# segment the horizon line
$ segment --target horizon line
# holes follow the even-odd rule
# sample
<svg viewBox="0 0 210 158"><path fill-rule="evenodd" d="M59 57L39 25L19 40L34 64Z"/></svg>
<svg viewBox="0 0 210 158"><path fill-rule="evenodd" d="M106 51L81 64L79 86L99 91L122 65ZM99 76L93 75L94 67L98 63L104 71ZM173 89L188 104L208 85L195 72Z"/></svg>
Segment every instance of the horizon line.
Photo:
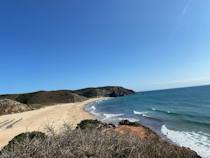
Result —
<svg viewBox="0 0 210 158"><path fill-rule="evenodd" d="M157 91L171 90L178 89L192 88L201 87L210 86L210 84L201 84L199 85L185 86L175 87L165 88L161 89L160 87L160 89L156 89L146 90L138 91L138 93L148 92Z"/></svg>

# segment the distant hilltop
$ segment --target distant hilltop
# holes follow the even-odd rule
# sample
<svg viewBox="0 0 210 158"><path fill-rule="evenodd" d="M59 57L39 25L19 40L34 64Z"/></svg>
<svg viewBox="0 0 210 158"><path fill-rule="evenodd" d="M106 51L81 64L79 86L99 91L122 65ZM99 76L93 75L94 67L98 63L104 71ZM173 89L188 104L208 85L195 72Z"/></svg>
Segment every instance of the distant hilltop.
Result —
<svg viewBox="0 0 210 158"><path fill-rule="evenodd" d="M114 86L105 86L107 87L88 88L77 90L66 90L46 91L40 91L31 93L17 94L12 94L0 95L0 100L3 99L8 99L19 102L23 104L31 105L36 108L36 105L47 105L61 103L70 103L83 101L89 99L87 98L102 97L116 97L130 95L136 93L132 90L127 89L122 87Z"/></svg>

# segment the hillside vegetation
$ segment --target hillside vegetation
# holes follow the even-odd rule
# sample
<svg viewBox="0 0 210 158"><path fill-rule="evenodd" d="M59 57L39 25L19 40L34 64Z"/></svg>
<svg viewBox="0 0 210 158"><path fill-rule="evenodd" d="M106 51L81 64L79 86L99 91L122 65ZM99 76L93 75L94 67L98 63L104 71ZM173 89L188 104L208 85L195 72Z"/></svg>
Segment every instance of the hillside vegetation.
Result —
<svg viewBox="0 0 210 158"><path fill-rule="evenodd" d="M108 86L110 87L106 87L90 88L84 89L72 91L73 90L67 90L47 91L40 91L31 93L19 94L12 94L0 95L0 99L10 99L24 104L33 105L39 104L40 105L46 105L60 103L70 103L83 101L89 98L98 97L115 97L129 95L134 94L134 91L126 89L122 87L114 87Z"/></svg>
<svg viewBox="0 0 210 158"><path fill-rule="evenodd" d="M0 115L8 114L26 111L39 108L50 105L62 103L71 103L84 101L90 98L99 97L115 97L129 95L134 94L135 92L131 90L123 88L124 87L113 87L109 86L108 87L88 88L79 90L71 91L73 90L68 90L46 91L40 91L31 93L17 94L10 94L0 95Z"/></svg>

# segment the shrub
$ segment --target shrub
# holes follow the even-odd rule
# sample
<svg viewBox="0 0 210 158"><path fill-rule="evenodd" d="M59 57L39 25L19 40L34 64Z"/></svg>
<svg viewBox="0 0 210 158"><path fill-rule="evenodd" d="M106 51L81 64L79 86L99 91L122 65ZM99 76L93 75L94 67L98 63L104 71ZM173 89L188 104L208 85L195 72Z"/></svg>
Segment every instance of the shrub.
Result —
<svg viewBox="0 0 210 158"><path fill-rule="evenodd" d="M134 126L142 126L137 122L131 122L128 120L123 120L119 122L119 125L123 125Z"/></svg>
<svg viewBox="0 0 210 158"><path fill-rule="evenodd" d="M78 124L76 128L78 129L85 130L85 129L88 130L101 129L105 128L114 127L114 125L112 124L102 123L101 121L95 120L84 120L82 121Z"/></svg>
<svg viewBox="0 0 210 158"><path fill-rule="evenodd" d="M93 129L91 125L91 129L81 130L81 128L77 128L76 130L72 130L68 127L64 128L62 132L58 134L53 134L48 136L43 139L30 139L26 138L22 140L22 136L20 142L15 144L15 150L11 151L11 150L4 149L0 157L3 158L42 158L128 158L191 158L198 158L196 153L186 149L175 146L163 141L153 140L148 140L140 141L137 137L129 135L130 134L123 135L110 131ZM83 127L84 121L78 126ZM86 123L91 121L85 121Z"/></svg>
<svg viewBox="0 0 210 158"><path fill-rule="evenodd" d="M35 131L34 132L30 132L22 133L14 137L4 148L4 150L11 151L11 152L15 150L16 146L17 146L22 143L25 142L26 138L27 139L30 141L39 139L43 139L42 140L46 138L46 135L44 133Z"/></svg>

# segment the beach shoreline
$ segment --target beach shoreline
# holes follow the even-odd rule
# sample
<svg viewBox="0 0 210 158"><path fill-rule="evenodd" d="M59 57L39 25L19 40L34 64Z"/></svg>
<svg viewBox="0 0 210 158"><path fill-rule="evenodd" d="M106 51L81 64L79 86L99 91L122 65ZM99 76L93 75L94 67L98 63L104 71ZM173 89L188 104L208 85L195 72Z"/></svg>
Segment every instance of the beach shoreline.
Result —
<svg viewBox="0 0 210 158"><path fill-rule="evenodd" d="M103 97L99 98L95 98L91 99L81 102L72 103L58 104L50 106L35 110L19 113L0 116L0 149L1 149L8 144L10 140L11 140L16 136L22 133L26 132L39 131L47 134L47 127L50 127L54 129L56 133L62 132L64 125L65 124L69 125L73 129L83 120L91 119L96 121L97 116L90 112L85 108L89 107L109 98ZM128 132L133 135L138 137L140 139L154 140L158 140L165 141L158 134L151 129L146 126L139 124L138 127L126 125L114 126L113 130L122 134ZM9 119L12 119L15 123L18 119L19 121L7 129L8 125L2 126L2 122ZM185 149L186 152L192 152L194 155L195 153L189 149ZM173 143L168 142L172 145Z"/></svg>
<svg viewBox="0 0 210 158"><path fill-rule="evenodd" d="M35 110L19 113L4 115L0 116L0 149L7 145L9 141L19 134L26 132L37 131L46 132L46 127L48 126L52 127L57 131L62 128L63 125L66 124L70 125L74 129L78 123L85 119L96 119L96 117L90 113L85 110L85 107L89 104L96 101L102 100L105 98L101 97L100 98L96 98L85 100L87 101L72 103L58 104L42 108ZM12 125L10 124L15 123Z"/></svg>
<svg viewBox="0 0 210 158"><path fill-rule="evenodd" d="M199 107L201 102L200 103L199 98L195 101L199 101L197 103L191 100L190 96L186 96L185 89L181 89L178 91L168 90L164 91L148 92L144 95L140 93L133 97L133 96L125 98L117 98L116 100L109 102L103 102L101 105L93 106L92 111L93 114L96 113L97 118L102 118L101 121L108 123L113 123L123 120L128 120L138 122L142 125L149 128L157 134L163 140L173 145L176 145L180 147L185 147L197 152L201 156L206 158L210 158L209 145L209 140L210 136L206 124L209 125L204 121L209 119L205 116L205 112L200 112L197 114L203 114L203 116L197 117L192 114L197 111L195 107ZM179 118L180 116L189 119L188 115L198 118L205 118L202 123L201 119L199 124L196 122L190 126L186 121ZM191 106L190 107L189 112L184 113L183 110L185 102L183 101L185 97L189 99L188 102ZM197 90L191 89L190 88L192 95L197 94ZM204 100L208 101L207 96L203 91ZM159 101L158 99L164 100L159 104L155 104ZM174 98L166 97L169 95L174 96ZM172 124L177 121L179 126L174 126L178 124ZM167 121L167 117L171 119L171 122ZM172 99L174 104L170 104ZM152 97L157 98L154 101ZM180 92L181 95L176 94ZM199 126L201 128L194 128ZM187 88L186 91L190 91ZM183 126L182 124L186 125L188 126ZM179 106L176 104L179 103ZM201 125L205 125L204 127Z"/></svg>

